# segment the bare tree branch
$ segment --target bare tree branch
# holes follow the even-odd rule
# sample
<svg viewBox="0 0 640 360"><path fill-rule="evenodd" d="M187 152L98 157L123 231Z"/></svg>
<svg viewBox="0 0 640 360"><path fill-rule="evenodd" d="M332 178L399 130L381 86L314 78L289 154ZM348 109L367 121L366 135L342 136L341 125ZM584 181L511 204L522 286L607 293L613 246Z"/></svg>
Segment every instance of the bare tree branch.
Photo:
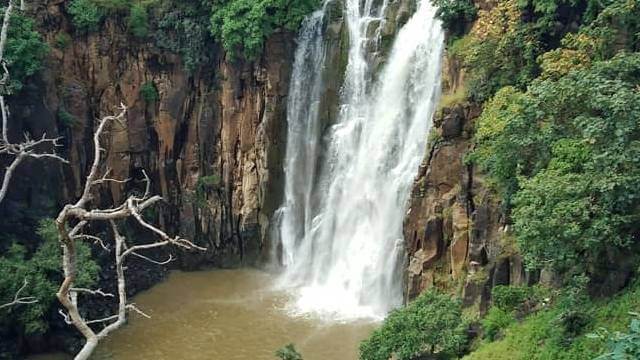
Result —
<svg viewBox="0 0 640 360"><path fill-rule="evenodd" d="M72 288L71 291L78 293L87 293L93 295L99 295L105 297L111 297L111 298L115 297L113 294L104 292L100 289L95 290L84 288Z"/></svg>
<svg viewBox="0 0 640 360"><path fill-rule="evenodd" d="M127 302L125 269L124 263L129 254L156 264L166 264L174 259L173 254L164 262L154 260L140 253L141 251L170 245L189 250L207 250L179 236L171 237L164 231L144 219L143 211L161 201L161 196L151 196L150 180L145 171L145 193L141 196L131 195L120 204L106 209L92 208L92 195L98 186L111 182L123 183L129 180L116 180L109 178L110 171L106 170L100 177L101 157L104 151L101 145L101 138L107 131L112 122L125 123L126 107L121 104L119 114L100 118L93 138L94 144L94 159L85 183L81 196L75 204L69 204L64 207L56 219L57 228L63 249L63 266L65 278L56 296L67 311L59 311L67 322L75 326L86 339L85 345L74 359L79 360L87 359L98 345L99 341L124 324L129 311L136 312L145 317L150 317L132 304ZM100 319L84 319L80 313L78 303L78 293L116 297L111 294L106 294L101 291L73 287L77 277L76 240L91 239L107 249L105 242L97 236L83 233L87 223L107 221L113 234L113 244L117 284L117 313ZM143 244L129 245L119 230L117 221L133 218L142 227L158 237L157 241ZM96 324L107 325L98 331L89 326Z"/></svg>
<svg viewBox="0 0 640 360"><path fill-rule="evenodd" d="M24 279L23 285L19 288L17 292L15 293L14 298L11 302L3 304L0 304L0 309L2 309L21 304L31 304L36 303L39 301L34 297L30 296L22 297L19 295L27 288L28 284L28 280Z"/></svg>

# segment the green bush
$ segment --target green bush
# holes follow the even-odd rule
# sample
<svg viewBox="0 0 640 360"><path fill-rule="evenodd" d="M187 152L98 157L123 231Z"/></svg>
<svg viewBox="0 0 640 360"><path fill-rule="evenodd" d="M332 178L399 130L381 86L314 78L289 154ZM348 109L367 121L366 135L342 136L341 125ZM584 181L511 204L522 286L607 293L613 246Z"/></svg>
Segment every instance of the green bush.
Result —
<svg viewBox="0 0 640 360"><path fill-rule="evenodd" d="M289 344L279 349L275 352L276 357L277 357L282 360L303 360L302 356L301 355L295 348L294 344Z"/></svg>
<svg viewBox="0 0 640 360"><path fill-rule="evenodd" d="M593 300L583 296L578 289L581 285L577 281L577 286L570 286L575 292L573 296L565 292L559 301L532 314L520 321L514 322L502 333L503 337L499 340L481 343L478 349L463 359L470 360L547 360L551 359L568 360L576 360L593 359L602 354L606 354L610 352L607 342L615 332L628 333L629 317L629 311L640 309L640 285L637 281L621 293L609 298ZM561 315L568 310L568 305L575 312L589 315L592 319L579 334L569 338L566 329L557 322ZM575 299L566 302L562 298L567 297ZM636 359L631 356L625 359ZM613 358L604 358L608 360Z"/></svg>
<svg viewBox="0 0 640 360"><path fill-rule="evenodd" d="M25 247L17 243L13 243L0 259L0 303L13 298L14 294L26 279L28 283L27 289L20 295L34 297L39 301L34 304L13 307L4 312L0 312L0 323L4 326L19 326L28 334L39 334L44 332L48 329L47 316L51 306L55 303L56 292L62 279L61 264L61 249L59 245L57 229L54 220L48 219L41 222L37 232L43 242L34 253L30 255ZM98 265L91 259L91 249L83 243L78 243L78 276L75 284L80 287L90 287L96 283L100 269Z"/></svg>
<svg viewBox="0 0 640 360"><path fill-rule="evenodd" d="M143 84L140 90L140 93L144 101L148 103L152 103L158 101L159 99L159 95L156 87L154 83L150 81Z"/></svg>
<svg viewBox="0 0 640 360"><path fill-rule="evenodd" d="M460 35L464 32L466 25L470 24L476 17L477 11L472 1L470 0L431 0L431 2L438 8L435 16L442 20L443 26L450 34L455 36Z"/></svg>
<svg viewBox="0 0 640 360"><path fill-rule="evenodd" d="M605 329L601 329L601 333L595 336L597 338L599 337L607 339L607 351L594 360L615 360L636 359L640 359L640 314L636 313L632 313L630 314L635 317L632 319L627 333L619 332L610 332Z"/></svg>
<svg viewBox="0 0 640 360"><path fill-rule="evenodd" d="M420 296L406 307L391 312L380 328L376 329L371 336L360 344L360 360L388 360L393 354L400 360L408 360L420 355L454 356L460 353L467 341L466 331L467 326L462 319L460 302L447 295L430 290Z"/></svg>
<svg viewBox="0 0 640 360"><path fill-rule="evenodd" d="M640 124L636 120L640 115L640 94L635 90L640 82L640 53L620 55L611 60L595 63L591 68L574 71L559 79L534 82L525 93L509 89L502 89L486 107L478 122L477 147L472 157L491 175L507 202L513 199L513 220L519 248L530 268L551 265L560 271L575 266L587 267L596 264L609 249L626 249L640 228L636 219L640 218L640 147L637 139L640 135Z"/></svg>
<svg viewBox="0 0 640 360"><path fill-rule="evenodd" d="M494 287L492 290L492 300L493 306L507 312L522 310L523 306L527 303L533 304L539 301L535 288L526 286L506 286L500 285Z"/></svg>
<svg viewBox="0 0 640 360"><path fill-rule="evenodd" d="M213 191L217 189L221 186L221 180L220 176L213 174L215 175L204 176L200 177L197 181L195 191L195 197L193 201L196 206L203 208L207 205L206 201L208 192Z"/></svg>
<svg viewBox="0 0 640 360"><path fill-rule="evenodd" d="M130 0L91 0L96 6L103 10L103 12L110 13L127 12L132 6L133 2ZM140 4L139 2L136 4Z"/></svg>
<svg viewBox="0 0 640 360"><path fill-rule="evenodd" d="M562 344L565 345L570 342L576 337L582 334L584 329L591 323L592 319L590 315L584 310L585 306L590 300L587 294L587 286L589 279L584 275L578 275L571 278L562 290L556 305L559 313L555 322L560 330L562 335L559 339Z"/></svg>
<svg viewBox="0 0 640 360"><path fill-rule="evenodd" d="M500 308L494 306L489 310L485 316L481 321L483 332L484 338L490 340L488 341L493 341L497 339L501 336L503 331L510 325L515 322L515 318L513 312L503 310Z"/></svg>
<svg viewBox="0 0 640 360"><path fill-rule="evenodd" d="M296 31L304 18L308 14L320 3L316 0L214 0L211 17L211 31L214 37L220 42L231 57L243 56L248 59L254 59L261 54L264 40L277 29L283 28L292 31Z"/></svg>
<svg viewBox="0 0 640 360"><path fill-rule="evenodd" d="M207 1L199 1L179 2L168 1L161 3L154 16L157 20L156 28L153 34L156 46L162 49L167 49L180 55L186 70L192 72L205 63L211 60L211 56L214 52L214 40L211 34L210 25L211 3Z"/></svg>
<svg viewBox="0 0 640 360"><path fill-rule="evenodd" d="M143 38L147 36L149 32L149 24L147 8L145 5L138 3L131 6L130 13L128 19L128 27L130 32L135 36L139 38Z"/></svg>
<svg viewBox="0 0 640 360"><path fill-rule="evenodd" d="M97 31L105 13L98 7L94 1L90 0L73 0L68 4L67 10L72 17L73 23L78 30L88 32Z"/></svg>
<svg viewBox="0 0 640 360"><path fill-rule="evenodd" d="M26 16L18 10L14 10L10 20L10 24L8 32L4 58L7 62L10 75L9 83L6 88L2 90L3 93L10 94L17 92L21 89L25 80L30 76L34 74L41 69L43 61L48 51L47 45L43 42L40 34L35 30L35 26L33 20Z"/></svg>

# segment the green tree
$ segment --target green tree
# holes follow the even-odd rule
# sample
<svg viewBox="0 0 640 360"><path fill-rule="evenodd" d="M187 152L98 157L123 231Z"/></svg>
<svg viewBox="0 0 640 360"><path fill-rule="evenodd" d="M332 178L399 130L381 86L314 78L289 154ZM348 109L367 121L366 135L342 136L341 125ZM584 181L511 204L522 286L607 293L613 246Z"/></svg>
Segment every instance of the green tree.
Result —
<svg viewBox="0 0 640 360"><path fill-rule="evenodd" d="M136 3L131 7L130 12L128 19L128 23L129 31L135 36L139 38L143 38L147 36L149 32L149 23L147 7L140 3Z"/></svg>
<svg viewBox="0 0 640 360"><path fill-rule="evenodd" d="M518 244L529 266L538 267L552 265L561 270L576 265L586 266L595 264L607 250L626 248L639 229L640 177L640 98L637 87L640 82L640 54L620 54L611 60L597 63L590 68L572 72L558 80L535 81L526 93L505 89L490 102L479 121L477 149L472 156L490 173L507 200L513 196L513 218Z"/></svg>
<svg viewBox="0 0 640 360"><path fill-rule="evenodd" d="M292 31L296 31L305 16L313 10L318 4L318 0L214 0L212 9L211 22L211 32L215 38L221 42L225 50L233 57L242 56L248 59L254 59L261 54L264 40L277 29L283 28Z"/></svg>
<svg viewBox="0 0 640 360"><path fill-rule="evenodd" d="M197 70L199 66L209 61L214 50L212 46L214 42L210 28L211 3L206 0L199 1L177 2L169 1L160 3L155 16L157 20L156 28L153 34L155 45L162 49L167 49L180 55L185 68L189 73Z"/></svg>
<svg viewBox="0 0 640 360"><path fill-rule="evenodd" d="M444 28L448 30L451 35L461 35L464 31L466 26L472 22L476 18L477 12L476 8L471 0L431 0L432 3L438 8L436 14L437 17L442 20Z"/></svg>
<svg viewBox="0 0 640 360"><path fill-rule="evenodd" d="M90 0L73 0L68 4L67 10L72 17L73 23L78 30L89 32L98 30L100 24L104 16L103 11L98 7L94 1Z"/></svg>
<svg viewBox="0 0 640 360"><path fill-rule="evenodd" d="M34 21L19 11L15 10L11 16L5 52L5 59L7 62L10 75L10 82L8 86L4 91L8 93L13 93L21 89L26 78L34 74L41 69L43 60L48 52L48 46L43 42L40 34L35 29Z"/></svg>
<svg viewBox="0 0 640 360"><path fill-rule="evenodd" d="M436 354L440 356L457 355L462 349L467 341L466 332L466 325L462 319L460 302L445 294L430 290L420 296L406 307L391 312L380 328L376 329L371 336L360 344L360 360L387 360L394 354L401 360L408 360L420 355L432 355Z"/></svg>
<svg viewBox="0 0 640 360"><path fill-rule="evenodd" d="M0 324L8 326L20 326L27 334L42 333L48 329L47 314L55 299L57 289L62 278L60 263L61 263L61 254L55 222L51 218L41 222L37 232L43 242L33 254L29 254L25 246L14 242L0 259L0 302L6 299L11 299L25 279L29 283L23 294L34 297L39 301L34 304L13 307L4 312L0 313ZM78 251L78 264L80 269L77 281L77 287L89 287L96 283L100 269L98 265L91 259L91 250L86 244L80 244Z"/></svg>

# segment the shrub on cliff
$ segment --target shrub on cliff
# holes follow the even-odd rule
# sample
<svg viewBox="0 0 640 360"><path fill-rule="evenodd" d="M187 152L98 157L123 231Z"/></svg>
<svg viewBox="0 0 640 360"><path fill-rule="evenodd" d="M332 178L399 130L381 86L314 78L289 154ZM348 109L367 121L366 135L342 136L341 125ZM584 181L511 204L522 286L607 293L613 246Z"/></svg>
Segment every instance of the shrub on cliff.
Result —
<svg viewBox="0 0 640 360"><path fill-rule="evenodd" d="M21 89L26 78L34 74L41 69L42 62L48 51L47 45L42 41L42 37L35 29L34 21L19 11L14 11L11 16L5 52L5 60L7 60L10 77L8 86L1 90L5 93L13 93Z"/></svg>
<svg viewBox="0 0 640 360"><path fill-rule="evenodd" d="M139 3L135 4L131 7L129 16L127 20L128 24L129 30L133 35L139 38L143 38L147 36L149 32L149 24L147 7L144 5Z"/></svg>
<svg viewBox="0 0 640 360"><path fill-rule="evenodd" d="M145 83L141 86L140 93L141 96L146 103L151 103L155 102L160 99L159 98L159 94L155 84L151 81Z"/></svg>
<svg viewBox="0 0 640 360"><path fill-rule="evenodd" d="M460 353L467 341L466 331L467 327L462 319L461 306L460 302L445 294L441 294L434 290L430 290L423 294L405 308L392 311L379 329L375 330L371 336L360 345L360 360L388 360L393 354L400 360L408 360L420 355L454 356Z"/></svg>
<svg viewBox="0 0 640 360"><path fill-rule="evenodd" d="M436 15L443 23L443 27L448 31L450 35L457 36L462 34L467 26L476 18L477 12L476 8L471 0L430 0L438 9Z"/></svg>
<svg viewBox="0 0 640 360"><path fill-rule="evenodd" d="M155 45L162 49L166 49L179 54L187 71L193 72L201 65L209 61L214 53L213 40L210 30L210 23L211 3L205 0L191 0L193 1L164 2L160 3L155 15L157 21L156 28L153 34Z"/></svg>
<svg viewBox="0 0 640 360"><path fill-rule="evenodd" d="M101 21L102 21L104 15L101 9L91 0L73 0L68 4L67 10L72 17L74 26L79 30L88 32L97 30Z"/></svg>
<svg viewBox="0 0 640 360"><path fill-rule="evenodd" d="M296 31L304 18L308 14L320 3L316 0L214 0L212 5L211 26L211 32L216 39L221 42L225 50L233 57L242 56L248 59L255 59L262 51L264 41L277 29L286 29L292 31Z"/></svg>

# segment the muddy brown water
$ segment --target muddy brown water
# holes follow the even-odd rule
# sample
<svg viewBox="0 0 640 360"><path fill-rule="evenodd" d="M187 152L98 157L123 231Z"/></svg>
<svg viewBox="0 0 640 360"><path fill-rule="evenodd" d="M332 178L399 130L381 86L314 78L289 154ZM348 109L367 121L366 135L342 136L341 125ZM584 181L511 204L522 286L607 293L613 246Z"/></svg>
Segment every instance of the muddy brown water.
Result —
<svg viewBox="0 0 640 360"><path fill-rule="evenodd" d="M305 360L354 360L358 358L358 344L371 333L376 324L369 322L336 323L311 317L290 316L285 308L290 295L283 291L273 290L274 276L255 270L221 270L201 272L173 272L166 281L135 297L134 302L149 315L151 320L132 314L128 324L105 339L99 346L93 359L99 360L273 360L275 350L288 343L294 343ZM59 355L49 355L36 358L41 360L66 359Z"/></svg>

